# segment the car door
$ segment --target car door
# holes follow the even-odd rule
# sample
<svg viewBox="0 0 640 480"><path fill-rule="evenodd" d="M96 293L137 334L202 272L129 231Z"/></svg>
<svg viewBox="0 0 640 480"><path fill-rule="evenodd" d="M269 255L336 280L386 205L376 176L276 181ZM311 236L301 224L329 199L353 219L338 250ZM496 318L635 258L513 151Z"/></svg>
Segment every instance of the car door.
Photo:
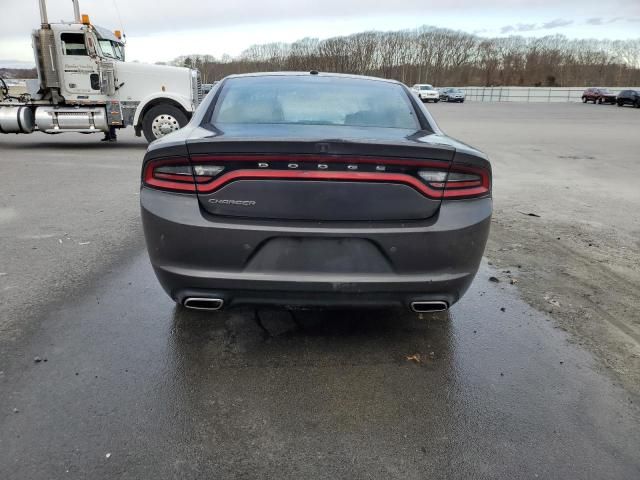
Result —
<svg viewBox="0 0 640 480"><path fill-rule="evenodd" d="M98 65L96 57L90 55L92 45L87 44L87 38L84 32L80 31L71 31L69 32L61 32L59 37L60 43L62 68L63 72L62 93L69 101L78 100L88 100L91 95L100 94L100 86Z"/></svg>

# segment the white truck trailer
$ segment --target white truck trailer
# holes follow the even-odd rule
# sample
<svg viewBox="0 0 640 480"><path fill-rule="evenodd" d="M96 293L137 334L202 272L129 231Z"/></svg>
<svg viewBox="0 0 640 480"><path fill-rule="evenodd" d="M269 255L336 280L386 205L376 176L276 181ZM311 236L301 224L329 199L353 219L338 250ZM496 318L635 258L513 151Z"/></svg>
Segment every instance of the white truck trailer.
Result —
<svg viewBox="0 0 640 480"><path fill-rule="evenodd" d="M67 132L93 133L102 132L107 133L132 125L139 137L142 133L149 142L177 130L186 124L202 98L202 87L199 73L196 69L129 62L125 61L125 46L119 31L112 32L92 24L88 16L80 14L78 0L72 0L74 11L74 22L50 23L47 17L46 0L40 0L41 27L33 31L32 38L38 79L27 80L27 93L12 96L4 82L0 80L0 133L28 134L37 131L52 134Z"/></svg>

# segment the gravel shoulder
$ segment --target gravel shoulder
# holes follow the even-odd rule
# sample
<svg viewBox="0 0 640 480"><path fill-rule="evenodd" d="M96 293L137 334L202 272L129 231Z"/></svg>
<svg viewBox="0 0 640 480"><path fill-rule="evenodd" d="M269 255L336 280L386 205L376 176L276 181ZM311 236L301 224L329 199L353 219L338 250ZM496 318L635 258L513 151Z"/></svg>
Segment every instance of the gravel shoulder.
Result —
<svg viewBox="0 0 640 480"><path fill-rule="evenodd" d="M577 104L539 104L469 103L436 105L430 108L442 128L448 133L484 150L491 158L494 170L494 220L486 255L502 273L501 281L514 281L526 301L538 309L550 313L559 328L570 332L572 341L588 348L602 361L602 365L633 392L640 393L640 191L637 184L640 173L638 129L640 113L637 109Z"/></svg>

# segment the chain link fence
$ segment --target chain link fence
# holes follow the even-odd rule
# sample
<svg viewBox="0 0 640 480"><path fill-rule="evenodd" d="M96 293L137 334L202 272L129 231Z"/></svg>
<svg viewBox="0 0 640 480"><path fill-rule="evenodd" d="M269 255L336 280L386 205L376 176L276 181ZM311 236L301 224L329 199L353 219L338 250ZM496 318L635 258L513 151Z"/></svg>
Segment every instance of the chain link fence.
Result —
<svg viewBox="0 0 640 480"><path fill-rule="evenodd" d="M466 93L466 100L472 101L489 102L540 102L544 103L557 102L581 102L581 98L585 88L581 87L459 87ZM607 89L614 93L629 89L640 90L640 87L611 87Z"/></svg>

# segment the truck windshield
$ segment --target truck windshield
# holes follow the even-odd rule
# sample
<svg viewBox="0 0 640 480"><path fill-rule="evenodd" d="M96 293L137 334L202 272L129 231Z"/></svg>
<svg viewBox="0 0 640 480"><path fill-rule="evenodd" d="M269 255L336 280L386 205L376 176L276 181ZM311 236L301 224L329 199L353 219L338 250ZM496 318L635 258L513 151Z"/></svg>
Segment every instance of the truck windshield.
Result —
<svg viewBox="0 0 640 480"><path fill-rule="evenodd" d="M104 57L112 58L123 61L124 59L124 52L122 47L120 44L107 40L101 39L99 41L100 49Z"/></svg>
<svg viewBox="0 0 640 480"><path fill-rule="evenodd" d="M419 123L407 94L400 85L388 82L347 78L315 76L264 76L227 79L224 85L212 117L212 124L290 124L355 126L418 129Z"/></svg>

